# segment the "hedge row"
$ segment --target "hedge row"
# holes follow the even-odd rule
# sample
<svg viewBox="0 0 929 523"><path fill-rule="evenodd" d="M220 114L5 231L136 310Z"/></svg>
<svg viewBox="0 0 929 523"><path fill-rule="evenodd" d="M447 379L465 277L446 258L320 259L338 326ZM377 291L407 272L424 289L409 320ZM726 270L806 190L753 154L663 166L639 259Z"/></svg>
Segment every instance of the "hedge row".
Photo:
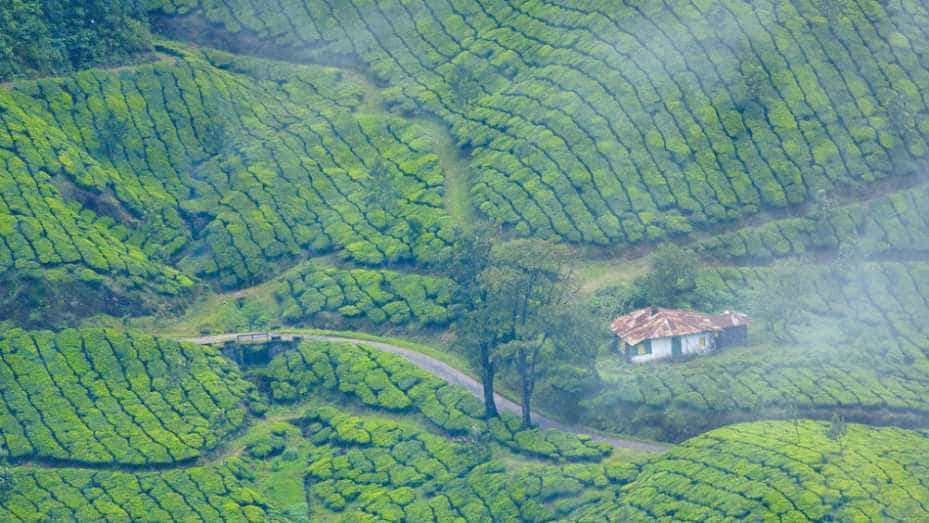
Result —
<svg viewBox="0 0 929 523"><path fill-rule="evenodd" d="M768 413L782 416L793 412L821 413L841 408L876 421L892 419L896 415L924 416L929 410L924 377L929 370L929 328L924 319L929 316L929 264L922 262L902 263L870 263L849 267L800 266L795 269L763 268L720 268L707 270L704 275L729 293L728 303L750 303L749 294L776 285L787 285L809 321L800 316L795 327L796 342L768 340L760 320L751 327L754 344L748 347L728 349L716 355L665 365L626 365L613 356L601 362L600 373L605 383L599 395L583 403L590 423L616 431L654 429L652 436L680 439L717 426L731 415L751 418Z"/></svg>
<svg viewBox="0 0 929 523"><path fill-rule="evenodd" d="M562 466L546 465L530 465L520 472L512 472L500 463L476 456L466 442L457 442L391 421L360 418L341 413L333 407L321 407L304 418L306 436L318 446L311 452L307 474L311 516L322 517L326 514L312 508L318 505L331 513L339 514L342 521L546 521L565 516L579 506L611 498L606 491L608 484L603 465L579 464Z"/></svg>
<svg viewBox="0 0 929 523"><path fill-rule="evenodd" d="M398 325L414 322L421 325L443 325L449 321L449 313L446 307L450 301L452 282L446 278L361 269L345 270L322 266L311 262L287 275L275 291L275 297L282 309L283 321L290 323L297 323L309 320L322 313L334 313L347 318L364 318L376 324L387 322Z"/></svg>
<svg viewBox="0 0 929 523"><path fill-rule="evenodd" d="M596 460L609 454L610 447L584 437L563 435L554 431L518 430L519 423L515 416L506 413L498 420L484 421L482 403L462 387L450 384L416 367L401 357L361 345L324 342L304 342L297 350L278 356L269 364L266 375L269 381L272 399L276 401L294 401L310 395L317 389L336 391L356 398L368 406L389 411L419 413L448 434L465 434L476 425L487 426L498 441L518 451L543 457L573 460Z"/></svg>
<svg viewBox="0 0 929 523"><path fill-rule="evenodd" d="M42 468L20 467L12 471L12 490L0 500L0 520L11 522L76 521L124 522L137 521L220 521L257 523L275 520L273 513L262 497L249 487L252 479L249 464L232 457L220 465L179 469L162 472L133 473L66 468Z"/></svg>
<svg viewBox="0 0 929 523"><path fill-rule="evenodd" d="M402 119L370 111L364 84L332 68L290 65L164 46L161 61L120 71L87 70L69 77L14 83L0 95L0 168L16 175L0 188L0 237L0 270L19 264L83 263L93 270L127 273L142 280L156 278L139 270L140 258L176 264L185 272L214 278L229 287L270 276L281 262L304 256L307 251L334 251L364 264L433 259L441 254L454 235L443 205L444 178L426 129Z"/></svg>
<svg viewBox="0 0 929 523"><path fill-rule="evenodd" d="M472 148L473 202L487 216L523 232L598 243L635 242L688 232L695 227L810 201L819 191L917 172L929 153L929 110L921 93L929 89L929 65L921 52L929 43L929 12L921 1L829 3L813 0L789 2L720 0L704 2L656 2L605 7L593 1L569 6L545 0L517 4L495 0L424 2L303 0L286 4L274 16L253 2L228 3L215 0L149 0L150 7L168 13L195 13L233 33L248 32L296 57L323 60L333 56L356 56L380 79L394 86L392 105L402 111L422 111L438 115L450 125L459 142Z"/></svg>
<svg viewBox="0 0 929 523"><path fill-rule="evenodd" d="M814 217L791 218L772 221L762 225L715 236L699 243L698 249L701 253L721 260L761 262L777 258L802 255L820 250L833 250L845 247L857 250L860 256L892 255L902 252L925 252L929 247L929 187L924 186L912 190L896 192L872 200L831 209L823 209Z"/></svg>
<svg viewBox="0 0 929 523"><path fill-rule="evenodd" d="M56 184L61 183L53 173L76 167L65 164L71 160L66 145L61 145L62 138L51 130L43 129L28 107L20 108L5 91L0 91L0 117L5 127L0 127L0 209L0 274L21 271L37 272L61 267L76 268L80 280L92 282L111 277L124 287L140 291L153 291L174 296L191 285L189 278L148 258L139 248L122 241L121 236L110 229L111 220L101 220L94 212L83 208L76 200L68 200Z"/></svg>
<svg viewBox="0 0 929 523"><path fill-rule="evenodd" d="M645 464L634 479L622 487L618 500L590 507L577 516L582 521L914 521L929 518L929 478L925 473L929 464L929 438L925 433L893 428L875 428L853 424L847 425L847 434L829 438L830 424L808 421L790 422L763 422L729 426L692 439Z"/></svg>
<svg viewBox="0 0 929 523"><path fill-rule="evenodd" d="M227 436L245 423L245 400L254 390L233 365L215 351L150 337L95 329L58 332L12 330L0 334L0 458L52 460L93 464L163 464L190 460L217 446Z"/></svg>

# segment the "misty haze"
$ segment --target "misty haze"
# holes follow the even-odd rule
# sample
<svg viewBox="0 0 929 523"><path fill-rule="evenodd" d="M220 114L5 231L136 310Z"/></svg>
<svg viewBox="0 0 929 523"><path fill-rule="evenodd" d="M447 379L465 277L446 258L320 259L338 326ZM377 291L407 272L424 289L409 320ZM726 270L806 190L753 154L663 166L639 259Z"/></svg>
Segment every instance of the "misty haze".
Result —
<svg viewBox="0 0 929 523"><path fill-rule="evenodd" d="M0 0L0 521L501 522L929 521L929 3L918 0Z"/></svg>

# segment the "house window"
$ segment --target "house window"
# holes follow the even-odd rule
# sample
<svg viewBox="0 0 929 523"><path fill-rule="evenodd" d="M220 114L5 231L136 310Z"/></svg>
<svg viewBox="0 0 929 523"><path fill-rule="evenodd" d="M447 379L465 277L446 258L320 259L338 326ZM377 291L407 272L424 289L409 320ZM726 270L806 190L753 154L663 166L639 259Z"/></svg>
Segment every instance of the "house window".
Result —
<svg viewBox="0 0 929 523"><path fill-rule="evenodd" d="M648 339L650 340L645 340L643 344L643 349L642 355L648 354L652 354L652 340Z"/></svg>

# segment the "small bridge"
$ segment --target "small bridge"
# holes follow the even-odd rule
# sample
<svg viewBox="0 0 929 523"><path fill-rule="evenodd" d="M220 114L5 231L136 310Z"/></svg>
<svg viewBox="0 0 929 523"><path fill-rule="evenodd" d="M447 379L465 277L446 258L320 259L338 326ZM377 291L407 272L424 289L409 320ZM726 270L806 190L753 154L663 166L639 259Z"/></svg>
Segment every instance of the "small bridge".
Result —
<svg viewBox="0 0 929 523"><path fill-rule="evenodd" d="M292 349L302 341L304 337L296 334L257 332L249 332L200 337L200 338L183 340L205 345L217 346L225 356L236 361L241 365L261 365L266 364L277 355Z"/></svg>

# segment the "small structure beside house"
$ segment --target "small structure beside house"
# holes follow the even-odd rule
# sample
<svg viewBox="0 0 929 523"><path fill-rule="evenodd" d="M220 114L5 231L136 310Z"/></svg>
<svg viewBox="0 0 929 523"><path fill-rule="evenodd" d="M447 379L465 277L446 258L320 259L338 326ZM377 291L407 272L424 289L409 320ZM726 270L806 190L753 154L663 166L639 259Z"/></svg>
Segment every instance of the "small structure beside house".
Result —
<svg viewBox="0 0 929 523"><path fill-rule="evenodd" d="M615 344L618 350L633 362L644 362L695 354L707 353L726 346L744 344L747 340L747 330L750 320L747 315L728 311L715 315L711 315L685 310L651 307L637 310L615 319L609 328L617 337Z"/></svg>

